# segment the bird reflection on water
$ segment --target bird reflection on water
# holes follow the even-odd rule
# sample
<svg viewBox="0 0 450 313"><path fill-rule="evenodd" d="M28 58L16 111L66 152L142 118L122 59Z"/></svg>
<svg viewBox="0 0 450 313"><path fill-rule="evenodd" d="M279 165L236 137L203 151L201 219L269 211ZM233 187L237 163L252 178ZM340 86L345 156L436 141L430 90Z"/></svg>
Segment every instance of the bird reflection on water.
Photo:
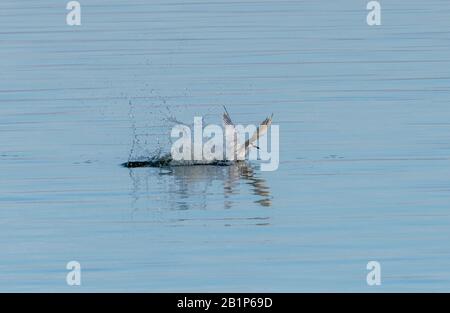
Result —
<svg viewBox="0 0 450 313"><path fill-rule="evenodd" d="M254 166L246 162L240 162L226 166L205 165L201 166L179 166L159 168L129 168L129 174L132 181L132 196L134 210L139 207L138 202L143 201L147 202L146 208L154 208L174 210L204 209L222 207L222 201L217 199L223 199L223 208L229 209L235 206L243 206L242 199L234 201L234 197L240 194L249 193L257 197L253 202L263 207L269 207L273 204L270 189L265 179L260 177Z"/></svg>

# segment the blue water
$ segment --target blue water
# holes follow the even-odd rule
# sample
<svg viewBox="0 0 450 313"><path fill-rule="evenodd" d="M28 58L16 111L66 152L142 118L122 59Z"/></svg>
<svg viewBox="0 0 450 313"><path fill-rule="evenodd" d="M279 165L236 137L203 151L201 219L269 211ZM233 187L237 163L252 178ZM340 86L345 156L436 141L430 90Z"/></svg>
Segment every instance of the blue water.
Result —
<svg viewBox="0 0 450 313"><path fill-rule="evenodd" d="M352 291L450 291L450 1L382 1L382 26L369 27L366 23L366 1L161 1L82 1L82 26L66 26L65 2L1 0L0 9L0 291ZM219 122L224 103L237 123L257 123L273 112L275 124L280 125L280 166L276 172L262 172L255 161L242 173L235 167L180 168L171 171L152 168L128 169L119 166L128 159L135 141L133 154L142 156L167 147L168 130L167 115L191 122L194 115L203 115L211 122ZM82 286L66 285L66 264L75 259L82 266ZM382 286L368 286L366 264L373 259L381 264Z"/></svg>

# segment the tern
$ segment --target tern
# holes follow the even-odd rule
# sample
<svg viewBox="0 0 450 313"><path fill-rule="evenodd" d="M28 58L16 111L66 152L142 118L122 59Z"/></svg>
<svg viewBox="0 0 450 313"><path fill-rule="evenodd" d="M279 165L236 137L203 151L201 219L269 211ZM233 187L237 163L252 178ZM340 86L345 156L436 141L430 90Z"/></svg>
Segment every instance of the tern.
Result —
<svg viewBox="0 0 450 313"><path fill-rule="evenodd" d="M225 137L227 149L230 149L233 157L229 158L213 160L174 160L171 154L167 153L163 155L157 155L143 160L129 161L121 165L131 168L136 167L160 167L181 166L204 165L219 165L224 166L233 164L235 162L239 164L245 161L247 158L251 148L261 149L257 145L258 139L267 132L272 123L273 114L261 122L249 139L242 143L237 142L238 129L232 121L230 115L225 106L223 106L224 110L223 117L223 125L225 129Z"/></svg>
<svg viewBox="0 0 450 313"><path fill-rule="evenodd" d="M236 142L236 130L235 125L232 121L230 115L227 110L225 106L223 106L225 112L223 114L223 123L225 128L229 127L231 130L231 132L227 134L226 138L227 142L230 146L237 154L237 160L245 160L248 155L251 148L261 149L256 144L260 137L265 134L272 123L273 113L263 121L261 122L259 126L250 138L246 140L244 144L240 144Z"/></svg>

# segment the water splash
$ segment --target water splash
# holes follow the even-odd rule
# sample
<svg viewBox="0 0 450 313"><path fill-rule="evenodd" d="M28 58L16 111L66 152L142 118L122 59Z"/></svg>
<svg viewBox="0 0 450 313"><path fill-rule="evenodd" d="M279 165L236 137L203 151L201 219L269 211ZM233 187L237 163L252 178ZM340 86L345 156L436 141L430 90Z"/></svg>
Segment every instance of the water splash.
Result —
<svg viewBox="0 0 450 313"><path fill-rule="evenodd" d="M150 126L149 123L152 120L144 113L140 112L139 117L143 117L142 121L138 121L135 111L136 111L136 106L133 101L129 100L129 111L128 115L131 123L132 143L128 157L128 163L150 161L159 159L168 153L167 150L169 146L170 142L165 142L160 138L163 136L167 137L170 141L170 136L166 136L168 124L163 120L164 124L153 126L153 128L157 132L149 133ZM152 114L153 110L146 110ZM141 133L139 129L145 129ZM138 126L139 122L144 125ZM163 103L165 103L165 99L163 99Z"/></svg>
<svg viewBox="0 0 450 313"><path fill-rule="evenodd" d="M130 121L132 136L132 143L128 157L128 161L121 165L129 168L142 167L157 167L180 166L208 165L221 166L228 166L234 162L220 160L214 161L177 161L172 159L170 152L170 148L173 144L170 131L174 125L184 125L192 128L194 125L183 121L175 115L164 97L156 97L163 103L158 107L153 105L150 107L144 105L142 112L136 113L138 106L134 101L129 100L129 109L128 114ZM210 113L211 109L207 109L205 113L205 122ZM177 112L181 108L177 105ZM155 132L149 132L151 128ZM148 124L151 120L152 125Z"/></svg>

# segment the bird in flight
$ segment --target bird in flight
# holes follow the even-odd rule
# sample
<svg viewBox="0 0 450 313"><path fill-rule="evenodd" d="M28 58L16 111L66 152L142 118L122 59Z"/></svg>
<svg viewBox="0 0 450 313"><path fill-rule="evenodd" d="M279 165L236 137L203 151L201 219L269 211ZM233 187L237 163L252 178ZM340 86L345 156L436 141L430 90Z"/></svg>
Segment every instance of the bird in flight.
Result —
<svg viewBox="0 0 450 313"><path fill-rule="evenodd" d="M237 132L235 126L235 125L232 121L230 116L225 106L223 106L225 112L223 114L223 122L225 129L230 129L231 131L226 133L226 137L227 143L231 149L236 152L237 156L237 160L244 160L247 156L251 148L260 149L256 144L260 137L264 135L268 130L272 122L273 113L263 121L261 122L259 126L250 138L243 143L245 144L239 144L236 139Z"/></svg>

